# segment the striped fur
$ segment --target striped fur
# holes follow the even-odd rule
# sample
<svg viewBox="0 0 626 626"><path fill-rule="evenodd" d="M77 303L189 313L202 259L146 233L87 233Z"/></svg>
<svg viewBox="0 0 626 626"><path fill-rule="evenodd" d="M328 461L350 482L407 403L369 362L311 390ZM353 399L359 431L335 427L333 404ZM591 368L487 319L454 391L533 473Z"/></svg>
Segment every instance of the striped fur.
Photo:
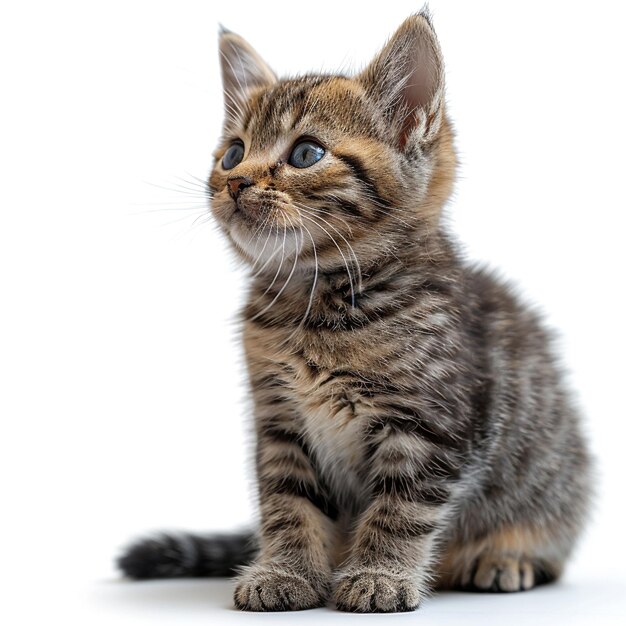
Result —
<svg viewBox="0 0 626 626"><path fill-rule="evenodd" d="M243 316L243 333L255 413L260 513L258 544L218 559L216 538L171 539L137 544L119 562L129 576L224 574L243 564L234 597L237 608L262 611L311 608L333 599L339 609L357 612L412 611L433 586L505 591L526 589L559 576L586 517L589 489L589 460L576 415L555 362L549 337L536 315L517 300L511 290L486 272L465 265L440 223L441 209L451 192L456 164L451 126L445 111L442 55L427 14L409 17L365 71L355 77L309 75L280 81L245 41L228 31L220 36L227 117L209 184L213 212L236 252L252 267L249 297ZM301 137L313 138L326 149L322 160L303 170L289 165L289 152ZM230 171L222 168L221 158L236 139L244 144L244 160ZM246 180L245 188L233 195L232 180Z"/></svg>

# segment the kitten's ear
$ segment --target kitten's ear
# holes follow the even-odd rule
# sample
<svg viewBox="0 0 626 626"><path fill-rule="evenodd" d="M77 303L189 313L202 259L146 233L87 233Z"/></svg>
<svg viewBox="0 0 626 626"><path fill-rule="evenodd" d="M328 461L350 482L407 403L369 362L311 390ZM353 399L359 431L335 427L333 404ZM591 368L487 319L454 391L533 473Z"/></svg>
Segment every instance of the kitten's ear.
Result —
<svg viewBox="0 0 626 626"><path fill-rule="evenodd" d="M416 141L428 141L438 133L443 113L444 93L444 70L442 53L427 10L423 10L419 14L411 16L401 25L382 50L358 78L381 108L394 128L399 145L403 148Z"/></svg>
<svg viewBox="0 0 626 626"><path fill-rule="evenodd" d="M239 35L222 28L220 32L219 49L225 102L227 110L238 111L254 89L265 86L269 86L277 81L275 74L252 47Z"/></svg>

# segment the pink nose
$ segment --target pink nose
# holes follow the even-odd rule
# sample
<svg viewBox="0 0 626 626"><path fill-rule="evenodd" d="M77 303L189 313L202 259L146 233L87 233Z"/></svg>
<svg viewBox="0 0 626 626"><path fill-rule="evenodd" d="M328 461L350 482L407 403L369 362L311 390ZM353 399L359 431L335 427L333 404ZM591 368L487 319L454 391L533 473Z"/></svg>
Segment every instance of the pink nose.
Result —
<svg viewBox="0 0 626 626"><path fill-rule="evenodd" d="M228 183L230 194L236 200L239 194L244 188L252 186L254 184L253 180L247 177L241 176L229 178Z"/></svg>

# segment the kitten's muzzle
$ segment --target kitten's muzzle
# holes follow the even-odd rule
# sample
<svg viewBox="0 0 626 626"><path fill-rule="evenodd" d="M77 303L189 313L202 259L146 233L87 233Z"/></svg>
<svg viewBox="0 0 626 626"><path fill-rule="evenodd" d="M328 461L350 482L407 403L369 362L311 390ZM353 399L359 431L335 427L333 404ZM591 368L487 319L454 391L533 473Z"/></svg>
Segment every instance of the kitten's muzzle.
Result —
<svg viewBox="0 0 626 626"><path fill-rule="evenodd" d="M251 178L243 176L238 176L236 177L232 177L228 179L227 183L230 195L236 201L241 191L246 188L251 186L255 183Z"/></svg>

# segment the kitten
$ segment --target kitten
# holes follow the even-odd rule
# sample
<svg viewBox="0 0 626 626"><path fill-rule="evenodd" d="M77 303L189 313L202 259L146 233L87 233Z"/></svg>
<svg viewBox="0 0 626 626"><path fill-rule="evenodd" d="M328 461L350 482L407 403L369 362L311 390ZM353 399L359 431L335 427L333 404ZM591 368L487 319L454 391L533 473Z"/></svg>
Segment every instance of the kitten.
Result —
<svg viewBox="0 0 626 626"><path fill-rule="evenodd" d="M456 163L451 126L445 111L443 58L427 12L408 18L366 69L355 77L312 75L280 81L243 38L225 30L219 38L227 118L208 185L215 217L234 249L253 269L243 333L256 422L260 523L259 533L225 536L165 535L137 542L118 562L123 572L134 578L239 574L234 599L239 609L258 611L308 609L334 601L339 610L358 612L413 611L431 587L507 591L525 590L558 577L586 519L590 488L589 458L579 424L552 353L550 338L535 314L518 301L508 288L485 272L465 265L440 223L441 210L452 190Z"/></svg>

